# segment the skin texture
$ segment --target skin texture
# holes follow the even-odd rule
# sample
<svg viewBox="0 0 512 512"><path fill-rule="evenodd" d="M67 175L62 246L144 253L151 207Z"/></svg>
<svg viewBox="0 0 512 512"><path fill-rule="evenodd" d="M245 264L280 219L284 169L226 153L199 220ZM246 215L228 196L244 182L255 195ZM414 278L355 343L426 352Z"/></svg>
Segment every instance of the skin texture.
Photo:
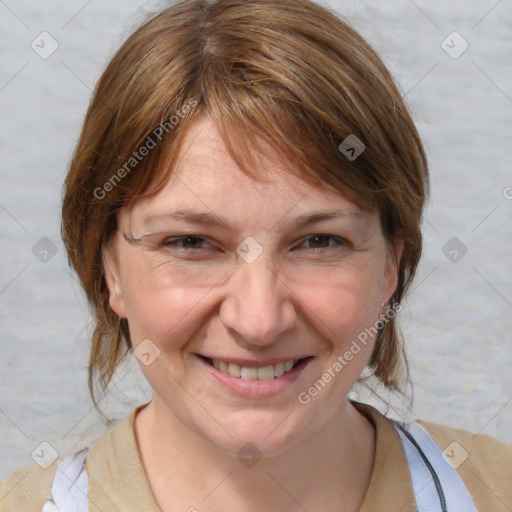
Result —
<svg viewBox="0 0 512 512"><path fill-rule="evenodd" d="M260 157L258 171L269 179L261 184L244 175L233 162L208 116L201 117L191 126L174 175L156 196L139 200L130 210L120 210L119 231L104 256L112 309L120 316L128 319L134 349L146 338L159 347L160 355L149 365L139 365L154 391L153 400L136 417L136 433L145 471L158 504L163 511L196 509L202 510L298 510L298 503L308 510L358 510L368 486L374 458L374 427L347 401L347 394L363 369L374 345L372 340L305 406L296 397L322 376L365 328L373 326L396 288L398 259L392 256L393 247L384 240L377 212L363 211L337 191L327 192L288 173L278 157ZM197 353L259 361L310 355L315 357L291 385L272 397L249 398L237 396L222 387L196 360ZM199 235L207 240L192 247L201 247L199 258L186 249L174 247L167 257L126 240L122 233L138 237L146 232L142 222L147 215L188 208L225 218L229 229L166 220L167 232L174 236ZM355 214L298 229L292 225L293 218L306 213L338 209ZM263 251L251 264L236 255L236 247L249 235L258 242ZM240 462L236 454L248 441L255 445L263 457L250 469ZM348 245L336 245L333 239L311 240L315 234L328 234L348 240ZM399 258L402 245L396 241L394 254Z"/></svg>

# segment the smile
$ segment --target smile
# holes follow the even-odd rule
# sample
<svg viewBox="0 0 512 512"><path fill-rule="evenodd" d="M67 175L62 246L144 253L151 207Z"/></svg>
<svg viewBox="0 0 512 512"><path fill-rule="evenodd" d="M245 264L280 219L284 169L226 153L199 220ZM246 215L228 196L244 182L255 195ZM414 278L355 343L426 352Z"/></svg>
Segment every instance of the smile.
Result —
<svg viewBox="0 0 512 512"><path fill-rule="evenodd" d="M258 399L274 396L282 392L294 383L311 363L317 358L313 356L299 357L271 361L229 360L218 359L203 355L195 354L195 359L206 372L207 378L213 378L213 382L219 385L231 394L247 398Z"/></svg>
<svg viewBox="0 0 512 512"><path fill-rule="evenodd" d="M293 368L300 360L289 360L285 362L279 362L275 364L257 367L242 366L235 363L229 363L215 359L207 358L208 362L218 370L228 374L236 378L240 378L246 380L272 380L283 375L293 369Z"/></svg>

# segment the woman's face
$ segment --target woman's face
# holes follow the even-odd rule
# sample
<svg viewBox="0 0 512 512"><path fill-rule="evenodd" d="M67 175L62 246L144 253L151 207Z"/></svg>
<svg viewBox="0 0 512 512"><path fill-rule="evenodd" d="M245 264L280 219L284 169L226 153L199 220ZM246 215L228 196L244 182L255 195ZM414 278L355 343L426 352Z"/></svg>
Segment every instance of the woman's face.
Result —
<svg viewBox="0 0 512 512"><path fill-rule="evenodd" d="M131 210L121 210L111 258L106 259L111 306L118 315L128 319L133 347L141 368L166 412L213 445L234 454L250 440L264 455L278 454L319 429L346 403L346 395L364 368L373 347L371 336L360 336L376 324L383 305L396 288L397 268L381 232L378 214L363 211L338 192L326 192L280 170L277 163L263 159L257 171L270 179L262 184L244 175L229 156L213 124L203 116L191 126L174 175L156 196L139 200ZM300 363L290 370L292 360ZM130 236L143 241L129 241Z"/></svg>

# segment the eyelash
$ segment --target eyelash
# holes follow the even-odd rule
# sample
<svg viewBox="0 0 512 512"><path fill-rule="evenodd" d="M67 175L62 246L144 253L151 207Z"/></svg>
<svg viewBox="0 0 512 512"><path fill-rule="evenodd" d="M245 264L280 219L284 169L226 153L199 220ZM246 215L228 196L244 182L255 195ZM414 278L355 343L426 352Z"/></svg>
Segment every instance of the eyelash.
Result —
<svg viewBox="0 0 512 512"><path fill-rule="evenodd" d="M326 247L316 247L308 248L314 251L319 250L333 248L337 246L344 246L351 247L351 245L346 239L336 236L328 234L319 233L319 234L310 235L302 240L301 244L302 244L309 240L316 238L327 238L336 242L335 244L330 244ZM183 240L192 239L196 241L207 241L206 237L202 237L197 235L188 235L179 237L169 238L164 241L162 245L165 247L168 247L179 242ZM178 245L179 249L183 249L186 251L192 251L196 249L202 249L202 247L196 248L185 247Z"/></svg>

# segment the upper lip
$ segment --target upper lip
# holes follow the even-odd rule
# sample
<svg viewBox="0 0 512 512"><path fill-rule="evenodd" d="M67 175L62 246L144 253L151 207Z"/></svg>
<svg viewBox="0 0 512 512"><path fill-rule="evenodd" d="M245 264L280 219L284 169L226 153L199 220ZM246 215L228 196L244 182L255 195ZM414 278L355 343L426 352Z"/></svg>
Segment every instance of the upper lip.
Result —
<svg viewBox="0 0 512 512"><path fill-rule="evenodd" d="M201 357L216 360L222 361L229 364L230 363L236 364L240 366L247 367L261 367L265 366L274 365L278 363L284 363L287 361L293 360L295 361L310 357L310 355L279 357L263 360L253 360L238 358L208 355L206 354L196 354Z"/></svg>

